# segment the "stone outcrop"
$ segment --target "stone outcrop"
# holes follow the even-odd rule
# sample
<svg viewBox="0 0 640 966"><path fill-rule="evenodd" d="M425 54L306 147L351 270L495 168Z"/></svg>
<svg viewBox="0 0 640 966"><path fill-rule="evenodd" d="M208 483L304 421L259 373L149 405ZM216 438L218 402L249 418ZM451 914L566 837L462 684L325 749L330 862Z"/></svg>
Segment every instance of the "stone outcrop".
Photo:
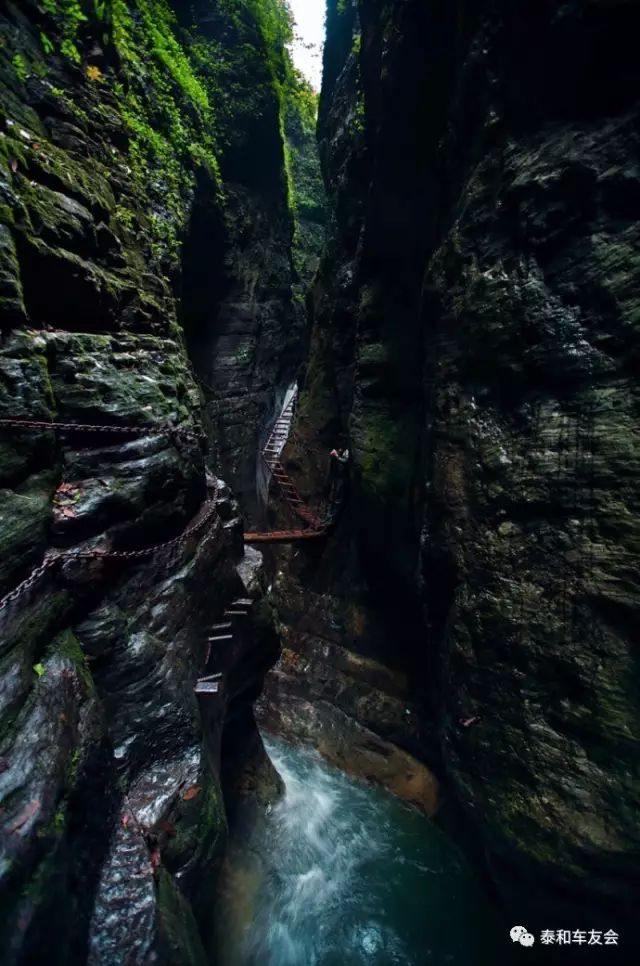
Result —
<svg viewBox="0 0 640 966"><path fill-rule="evenodd" d="M637 668L633 649L638 627L638 424L634 366L637 356L637 64L632 39L639 23L636 3L387 3L380 0L330 1L320 126L321 151L330 204L328 245L314 290L314 324L298 429L303 444L289 450L288 468L309 500L321 500L326 453L341 433L348 434L353 456L350 499L326 548L299 550L285 559L280 606L292 631L288 689L293 696L328 693L330 702L438 767L483 844L492 874L517 907L557 912L560 900L619 922L632 915L633 862L637 849ZM349 630L342 645L407 675L421 724L417 734L400 730L353 697L358 673L349 669L349 687L329 683L331 657L319 671L319 655L333 647L330 625ZM309 593L329 621L310 621ZM299 579L304 609L287 579Z"/></svg>
<svg viewBox="0 0 640 966"><path fill-rule="evenodd" d="M0 894L3 961L10 963L58 962L204 963L212 889L226 839L224 748L246 748L275 795L278 786L257 744L251 708L279 648L263 593L260 555L244 553L238 505L222 480L224 444L193 373L192 310L183 288L209 271L210 291L198 290L202 310L212 323L229 291L221 282L226 273L248 285L245 270L229 269L230 233L238 192L227 171L233 164L215 141L216 91L205 68L216 47L206 33L191 45L165 0L71 4L31 0L2 5L0 52L0 419L85 426L81 429L2 426L0 433L0 599L46 562L47 566L17 597L0 608ZM293 317L289 254L290 216L282 199L285 179L279 118L273 107L262 118L265 156L275 187L269 213L255 211L244 226L242 246L263 253L251 262L252 285L263 301L280 300L274 319ZM208 639L235 598L251 598L250 617L232 617L232 639L214 643L206 670L221 674L219 694L196 696L193 685L205 669ZM271 52L249 15L243 49L248 67L266 71ZM277 356L273 331L252 321L253 353ZM265 386L279 382L270 369L259 377L265 391L252 416L258 425L270 408ZM192 246L204 236L217 240L205 253L196 264Z"/></svg>

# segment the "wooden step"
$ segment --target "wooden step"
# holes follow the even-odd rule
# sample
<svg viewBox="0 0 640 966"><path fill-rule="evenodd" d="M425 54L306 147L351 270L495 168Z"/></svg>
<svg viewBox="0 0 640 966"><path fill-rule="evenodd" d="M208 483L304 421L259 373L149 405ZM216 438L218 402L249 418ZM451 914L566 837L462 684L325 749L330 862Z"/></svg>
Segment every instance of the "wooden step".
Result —
<svg viewBox="0 0 640 966"><path fill-rule="evenodd" d="M227 635L222 635L209 637L207 640L211 643L217 642L228 641L233 641L233 634L229 634Z"/></svg>
<svg viewBox="0 0 640 966"><path fill-rule="evenodd" d="M204 679L198 681L194 689L196 694L217 694L219 691L219 682Z"/></svg>
<svg viewBox="0 0 640 966"><path fill-rule="evenodd" d="M231 622L223 622L212 625L211 630L226 630L232 628Z"/></svg>

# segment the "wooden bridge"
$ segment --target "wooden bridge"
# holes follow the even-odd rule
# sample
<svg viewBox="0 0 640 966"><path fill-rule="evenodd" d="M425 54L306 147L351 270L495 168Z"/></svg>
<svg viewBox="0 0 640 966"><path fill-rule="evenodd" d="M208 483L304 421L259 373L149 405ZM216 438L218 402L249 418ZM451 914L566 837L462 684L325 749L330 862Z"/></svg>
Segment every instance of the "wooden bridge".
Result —
<svg viewBox="0 0 640 966"><path fill-rule="evenodd" d="M290 435L297 398L297 387L282 410L262 452L262 458L267 467L269 475L275 482L284 500L294 515L306 525L298 529L245 533L244 538L246 543L289 543L303 540L316 539L325 535L327 531L326 522L313 510L305 504L297 488L286 472L280 458L283 449Z"/></svg>

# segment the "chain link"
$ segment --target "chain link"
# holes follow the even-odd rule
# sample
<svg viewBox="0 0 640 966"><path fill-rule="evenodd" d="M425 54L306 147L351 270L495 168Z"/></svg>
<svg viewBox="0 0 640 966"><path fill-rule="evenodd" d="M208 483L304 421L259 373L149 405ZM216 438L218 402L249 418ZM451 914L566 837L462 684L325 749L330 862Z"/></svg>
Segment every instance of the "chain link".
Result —
<svg viewBox="0 0 640 966"><path fill-rule="evenodd" d="M51 568L59 563L75 559L128 559L133 560L147 558L161 552L180 545L204 527L216 513L216 504L218 496L217 484L211 491L205 502L198 512L194 521L180 534L171 540L137 551L107 551L99 549L80 551L69 551L49 550L41 564L13 590L0 600L0 612L24 594Z"/></svg>
<svg viewBox="0 0 640 966"><path fill-rule="evenodd" d="M50 556L44 559L41 565L40 565L12 591L7 594L0 602L0 611L14 602L25 593L51 568L58 562L58 557Z"/></svg>
<svg viewBox="0 0 640 966"><path fill-rule="evenodd" d="M107 433L116 434L130 434L134 436L140 436L162 434L190 439L200 442L207 439L207 434L169 425L123 426L71 423L37 420L25 420L10 418L0 418L0 429L15 429L52 430Z"/></svg>

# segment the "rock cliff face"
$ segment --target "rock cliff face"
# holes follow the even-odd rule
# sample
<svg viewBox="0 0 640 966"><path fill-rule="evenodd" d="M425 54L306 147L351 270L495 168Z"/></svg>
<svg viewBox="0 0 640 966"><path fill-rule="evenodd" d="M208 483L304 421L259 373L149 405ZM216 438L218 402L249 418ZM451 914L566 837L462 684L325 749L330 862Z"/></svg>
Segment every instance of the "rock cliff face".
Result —
<svg viewBox="0 0 640 966"><path fill-rule="evenodd" d="M447 794L460 805L505 896L545 927L565 928L564 910L576 904L576 928L612 927L632 913L637 808L639 550L637 369L638 353L638 5L632 0L458 0L328 0L328 37L319 130L330 234L311 296L313 327L296 434L285 459L305 498L326 508L326 453L344 437L352 453L350 483L329 539L279 552L272 583L286 649L261 711L273 726L318 740L343 767L377 778L432 812L438 790L425 764L443 774ZM215 869L224 849L227 815L278 784L263 756L251 709L279 649L263 594L260 555L243 550L238 505L218 475L231 482L255 516L255 452L304 352L306 322L300 296L317 265L292 255L295 207L304 252L313 250L324 215L306 129L286 109L285 25L277 4L240 0L170 5L166 0L23 0L5 3L0 14L0 829L0 941L9 964L37 963L45 941L52 962L204 963ZM194 683L205 672L221 675L218 694L195 696Z"/></svg>
<svg viewBox="0 0 640 966"><path fill-rule="evenodd" d="M220 464L247 512L256 516L256 483L260 446L302 359L304 322L293 301L294 270L291 251L294 222L290 183L286 172L284 127L287 108L283 91L287 71L282 49L270 50L266 23L249 12L261 4L215 3L202 0L180 13L194 41L196 59L201 58L205 86L216 106L216 132L225 197L221 220L211 210L214 200L206 182L196 194L194 216L184 256L188 266L183 281L183 321L196 371L206 398L206 412Z"/></svg>
<svg viewBox="0 0 640 966"><path fill-rule="evenodd" d="M165 0L84 3L29 0L3 5L0 21L0 329L0 779L0 933L5 963L57 962L203 963L211 894L225 839L225 748L255 770L265 769L250 708L279 649L262 596L259 554L244 555L239 507L215 472L243 477L191 371L203 364L194 299L215 334L216 359L222 365L222 315L233 369L242 351L267 360L248 397L257 427L273 405L266 388L290 377L291 353L269 357L277 326L294 317L281 128L275 105L266 104L259 135L235 117L237 138L263 138L265 186L250 214L245 176L224 139L221 95L206 64L219 65L214 39L196 19L180 26ZM218 5L228 16L227 50L239 61L236 40L259 84L280 48L269 46L249 5L237 38L232 3ZM221 675L218 694L194 695L195 681L205 671ZM247 615L224 615L232 600L247 599ZM236 761L229 792L243 781ZM253 461L253 438L246 441L245 463ZM232 341L247 324L247 344ZM208 654L207 637L220 637Z"/></svg>
<svg viewBox="0 0 640 966"><path fill-rule="evenodd" d="M305 593L303 609L286 584L280 606L288 615L290 657L275 686L291 694L323 695L365 725L434 763L442 761L448 785L483 842L492 874L521 911L536 899L558 927L558 896L601 917L631 915L638 809L638 553L637 263L639 178L637 128L638 67L632 40L640 22L635 2L403 2L330 2L320 125L321 149L330 202L330 240L315 289L312 346L298 428L303 438L333 445L341 432L349 434L353 457L350 501L326 550L293 553L287 566ZM365 672L355 668L354 652L410 675L408 726L383 710L395 688L379 673L380 700L357 699ZM320 497L323 458L300 480L310 498ZM336 640L347 644L339 685L329 669ZM289 469L302 466L302 451L290 450Z"/></svg>

